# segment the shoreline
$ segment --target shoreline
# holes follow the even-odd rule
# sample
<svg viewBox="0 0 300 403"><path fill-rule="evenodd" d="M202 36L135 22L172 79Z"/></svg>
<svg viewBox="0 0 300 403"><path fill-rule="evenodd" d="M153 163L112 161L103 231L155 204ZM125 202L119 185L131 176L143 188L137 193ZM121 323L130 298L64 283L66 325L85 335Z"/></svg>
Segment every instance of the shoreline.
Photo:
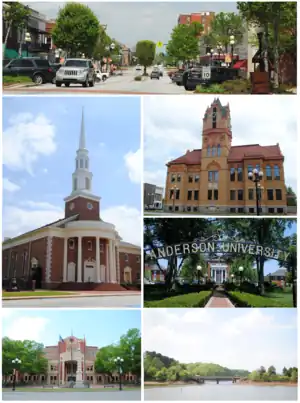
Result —
<svg viewBox="0 0 300 403"><path fill-rule="evenodd" d="M285 386L289 387L294 386L298 386L298 383L286 382L273 381L271 382L263 382L245 381L241 381L243 382L238 382L233 385L239 385L260 386ZM150 387L164 387L179 386L183 386L198 385L197 383L193 382L185 382L181 381L171 382L160 382L150 381L146 381L145 380L144 385L145 388Z"/></svg>

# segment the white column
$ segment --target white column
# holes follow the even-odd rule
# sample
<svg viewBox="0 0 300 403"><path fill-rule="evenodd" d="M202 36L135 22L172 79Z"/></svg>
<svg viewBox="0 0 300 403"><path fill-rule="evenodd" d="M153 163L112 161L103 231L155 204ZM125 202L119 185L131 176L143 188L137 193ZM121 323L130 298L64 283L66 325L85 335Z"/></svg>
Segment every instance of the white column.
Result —
<svg viewBox="0 0 300 403"><path fill-rule="evenodd" d="M116 248L116 268L117 272L116 270L117 277L116 279L119 284L121 283L120 268L119 250L119 249L118 245Z"/></svg>
<svg viewBox="0 0 300 403"><path fill-rule="evenodd" d="M80 235L78 238L78 252L77 269L77 282L82 282L82 238Z"/></svg>
<svg viewBox="0 0 300 403"><path fill-rule="evenodd" d="M109 242L109 278L110 282L112 282L114 281L113 274L114 271L113 266L113 242L111 239Z"/></svg>
<svg viewBox="0 0 300 403"><path fill-rule="evenodd" d="M99 283L101 282L100 267L100 238L98 237L96 237L96 282Z"/></svg>
<svg viewBox="0 0 300 403"><path fill-rule="evenodd" d="M110 263L109 254L109 243L110 241L106 243L106 271L105 282L110 282L110 272L109 261Z"/></svg>
<svg viewBox="0 0 300 403"><path fill-rule="evenodd" d="M117 270L116 253L116 244L114 240L112 243L113 262L113 269L112 271L113 275L113 279L112 279L115 284L117 281Z"/></svg>
<svg viewBox="0 0 300 403"><path fill-rule="evenodd" d="M64 252L63 269L63 282L67 282L67 261L68 245L68 238L65 238L64 241Z"/></svg>
<svg viewBox="0 0 300 403"><path fill-rule="evenodd" d="M214 270L214 279L215 283L217 279L217 272L218 271Z"/></svg>

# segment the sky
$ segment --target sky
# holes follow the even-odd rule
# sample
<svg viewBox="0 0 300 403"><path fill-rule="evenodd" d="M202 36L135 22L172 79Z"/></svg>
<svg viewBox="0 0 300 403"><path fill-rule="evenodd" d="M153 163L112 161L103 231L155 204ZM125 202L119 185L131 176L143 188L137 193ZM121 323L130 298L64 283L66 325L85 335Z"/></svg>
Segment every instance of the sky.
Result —
<svg viewBox="0 0 300 403"><path fill-rule="evenodd" d="M273 308L271 309L238 309L234 310L226 309L145 309L143 320L143 351L155 351L184 363L202 362L219 364L231 369L243 369L251 371L258 369L262 365L266 367L273 365L279 373L284 366L289 367L297 366L297 309L279 309Z"/></svg>
<svg viewBox="0 0 300 403"><path fill-rule="evenodd" d="M144 131L144 182L165 187L166 174L167 170L165 164L171 160L183 155L189 150L202 148L202 121L206 108L211 105L215 97L213 94L199 97L185 97L182 103L182 97L166 96L150 96L144 99L143 105L144 115L143 119ZM297 97L290 96L278 97L270 97L269 95L256 97L241 95L222 95L218 97L223 105L229 103L231 114L233 145L245 145L249 144L272 145L279 143L282 152L285 157L284 167L286 184L292 187L295 192L297 191L297 151L296 147L297 141Z"/></svg>
<svg viewBox="0 0 300 403"><path fill-rule="evenodd" d="M278 261L270 259L265 262L264 267L264 275L266 276L271 273L273 273L278 270L280 269ZM291 228L287 228L285 231L284 236L286 237L290 236L295 233L297 233L297 223L292 223L292 224ZM160 259L159 262L161 266L162 267L167 268L168 263L166 259ZM181 260L179 259L178 265L180 264Z"/></svg>
<svg viewBox="0 0 300 403"><path fill-rule="evenodd" d="M167 43L173 28L177 25L177 21L179 14L201 12L201 11L228 12L236 12L236 2L150 2L143 2L139 1L135 2L96 2L80 2L89 6L98 18L102 25L107 25L107 32L109 36L130 47L134 47L139 40L151 40L157 43L159 41ZM59 8L64 6L65 2L23 2L27 5L52 19L56 19Z"/></svg>
<svg viewBox="0 0 300 403"><path fill-rule="evenodd" d="M75 159L79 141L82 107L84 107L86 143L90 158L90 168L93 173L92 193L101 197L100 206L100 217L105 221L114 224L124 241L141 245L141 171L142 163L140 139L140 98L133 97L27 97L3 97L3 237L12 237L47 224L64 217L64 198L71 194L72 186L72 174L75 169Z"/></svg>
<svg viewBox="0 0 300 403"><path fill-rule="evenodd" d="M87 345L101 347L118 342L121 336L125 334L129 329L134 328L141 329L141 314L140 310L115 310L111 309L101 310L79 310L49 309L16 309L4 308L2 311L2 337L8 337L14 340L33 340L44 344L44 346L57 345L60 335L63 339L72 335L78 338L86 338Z"/></svg>

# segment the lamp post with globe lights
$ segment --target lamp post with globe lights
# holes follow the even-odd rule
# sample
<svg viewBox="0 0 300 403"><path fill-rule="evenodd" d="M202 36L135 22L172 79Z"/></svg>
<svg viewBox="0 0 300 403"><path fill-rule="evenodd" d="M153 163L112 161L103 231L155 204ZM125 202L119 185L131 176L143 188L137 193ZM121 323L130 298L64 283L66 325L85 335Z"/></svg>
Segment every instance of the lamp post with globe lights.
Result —
<svg viewBox="0 0 300 403"><path fill-rule="evenodd" d="M214 49L210 49L209 53L208 51L207 54L208 55L210 56L210 64L212 64L213 55L214 51Z"/></svg>
<svg viewBox="0 0 300 403"><path fill-rule="evenodd" d="M222 52L223 48L221 43L218 43L217 48L218 54L219 64L220 62L220 56Z"/></svg>
<svg viewBox="0 0 300 403"><path fill-rule="evenodd" d="M15 391L16 385L17 368L16 367L20 365L23 362L20 359L16 358L12 360L12 363L14 367L13 370L13 374L12 387L12 391Z"/></svg>
<svg viewBox="0 0 300 403"><path fill-rule="evenodd" d="M259 193L260 184L259 184L263 177L263 172L255 168L256 169L254 169L248 173L248 178L255 183L256 197L256 204L257 216L261 215L260 214L259 202L260 200L260 191Z"/></svg>
<svg viewBox="0 0 300 403"><path fill-rule="evenodd" d="M231 61L233 67L234 61L233 62L234 53L235 37L234 35L230 35L229 40L229 42L231 46Z"/></svg>
<svg viewBox="0 0 300 403"><path fill-rule="evenodd" d="M234 281L234 274L231 274L232 284Z"/></svg>
<svg viewBox="0 0 300 403"><path fill-rule="evenodd" d="M119 377L119 389L121 392L122 388L122 381L123 367L124 359L120 357L116 357L114 360L115 363L118 369Z"/></svg>
<svg viewBox="0 0 300 403"><path fill-rule="evenodd" d="M197 272L198 286L200 283L200 273L202 269L202 267L203 266L199 265L197 267Z"/></svg>

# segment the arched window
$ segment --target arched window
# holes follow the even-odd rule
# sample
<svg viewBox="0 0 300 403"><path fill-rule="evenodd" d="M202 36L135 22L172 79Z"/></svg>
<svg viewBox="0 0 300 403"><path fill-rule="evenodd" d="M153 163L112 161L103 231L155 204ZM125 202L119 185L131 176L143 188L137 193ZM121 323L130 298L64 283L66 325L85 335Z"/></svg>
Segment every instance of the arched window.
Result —
<svg viewBox="0 0 300 403"><path fill-rule="evenodd" d="M234 167L230 168L230 181L233 182L235 181L235 172L236 172Z"/></svg>
<svg viewBox="0 0 300 403"><path fill-rule="evenodd" d="M211 155L210 156L211 150L210 146L208 146L207 149L207 157L210 157Z"/></svg>
<svg viewBox="0 0 300 403"><path fill-rule="evenodd" d="M221 149L220 144L218 144L217 149L217 156L221 156Z"/></svg>
<svg viewBox="0 0 300 403"><path fill-rule="evenodd" d="M85 188L88 190L90 190L90 182L89 178L85 178Z"/></svg>
<svg viewBox="0 0 300 403"><path fill-rule="evenodd" d="M215 107L213 108L212 119L212 128L216 128L217 116L217 108Z"/></svg>
<svg viewBox="0 0 300 403"><path fill-rule="evenodd" d="M266 168L266 179L268 180L272 180L272 171L271 166L267 165Z"/></svg>
<svg viewBox="0 0 300 403"><path fill-rule="evenodd" d="M280 180L280 170L278 165L274 165L274 179L276 180Z"/></svg>

